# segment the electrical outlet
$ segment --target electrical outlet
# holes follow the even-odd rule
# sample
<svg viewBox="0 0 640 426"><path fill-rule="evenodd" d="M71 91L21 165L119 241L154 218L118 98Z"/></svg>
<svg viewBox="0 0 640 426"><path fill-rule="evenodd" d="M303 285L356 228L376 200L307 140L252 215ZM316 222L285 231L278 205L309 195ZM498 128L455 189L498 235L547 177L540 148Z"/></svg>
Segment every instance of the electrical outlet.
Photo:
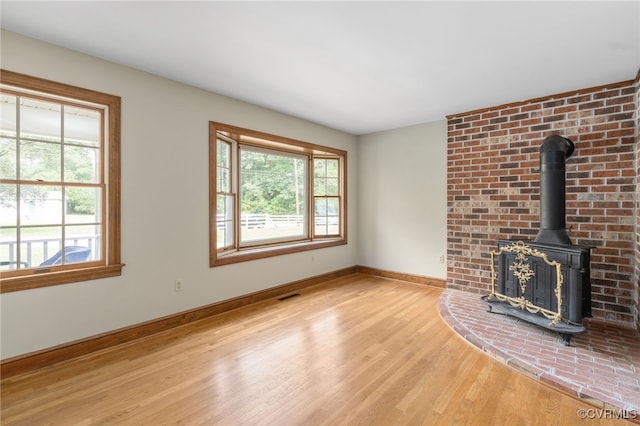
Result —
<svg viewBox="0 0 640 426"><path fill-rule="evenodd" d="M180 292L184 290L183 285L183 284L182 280L175 280L174 285L174 289L176 292Z"/></svg>
<svg viewBox="0 0 640 426"><path fill-rule="evenodd" d="M440 255L439 259L439 263L444 264L445 260L445 256L444 255Z"/></svg>

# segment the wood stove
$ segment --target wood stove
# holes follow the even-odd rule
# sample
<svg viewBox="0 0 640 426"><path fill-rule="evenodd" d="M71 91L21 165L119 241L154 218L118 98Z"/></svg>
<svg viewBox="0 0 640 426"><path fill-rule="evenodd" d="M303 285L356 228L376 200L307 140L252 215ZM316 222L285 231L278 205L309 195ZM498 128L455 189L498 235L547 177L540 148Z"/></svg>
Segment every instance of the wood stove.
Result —
<svg viewBox="0 0 640 426"><path fill-rule="evenodd" d="M491 253L492 293L481 298L489 305L489 311L510 315L559 333L565 345L569 345L571 336L585 330L582 319L591 316L590 248L572 244L566 231L565 184L565 162L574 151L574 144L569 139L554 135L546 138L540 149L540 229L534 242L526 241L498 240L498 250Z"/></svg>

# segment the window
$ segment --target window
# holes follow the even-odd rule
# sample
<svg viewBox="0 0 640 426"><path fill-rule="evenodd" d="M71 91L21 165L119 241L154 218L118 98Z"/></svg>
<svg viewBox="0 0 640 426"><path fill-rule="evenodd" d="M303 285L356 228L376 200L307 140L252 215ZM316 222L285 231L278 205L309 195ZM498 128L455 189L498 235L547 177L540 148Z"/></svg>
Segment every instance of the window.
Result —
<svg viewBox="0 0 640 426"><path fill-rule="evenodd" d="M0 254L1 290L6 292L120 275L120 182L120 98L101 93L7 71L1 69L0 116Z"/></svg>
<svg viewBox="0 0 640 426"><path fill-rule="evenodd" d="M346 244L346 151L317 145L210 121L210 265L215 266L307 250Z"/></svg>

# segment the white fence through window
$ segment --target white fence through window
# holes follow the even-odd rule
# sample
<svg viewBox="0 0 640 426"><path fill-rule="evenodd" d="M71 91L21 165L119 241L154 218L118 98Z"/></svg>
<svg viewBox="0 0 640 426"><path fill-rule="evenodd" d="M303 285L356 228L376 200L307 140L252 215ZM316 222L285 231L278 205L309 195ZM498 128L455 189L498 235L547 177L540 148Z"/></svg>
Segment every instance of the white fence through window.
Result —
<svg viewBox="0 0 640 426"><path fill-rule="evenodd" d="M62 240L59 238L40 238L40 239L21 240L22 249L20 259L21 267L35 267L57 253L62 247ZM81 236L77 235L66 239L65 246L79 246L91 248L91 252L88 260L95 260L100 258L101 243L98 235ZM18 258L17 254L18 246L17 241L0 241L0 260L2 265L2 269L16 269Z"/></svg>

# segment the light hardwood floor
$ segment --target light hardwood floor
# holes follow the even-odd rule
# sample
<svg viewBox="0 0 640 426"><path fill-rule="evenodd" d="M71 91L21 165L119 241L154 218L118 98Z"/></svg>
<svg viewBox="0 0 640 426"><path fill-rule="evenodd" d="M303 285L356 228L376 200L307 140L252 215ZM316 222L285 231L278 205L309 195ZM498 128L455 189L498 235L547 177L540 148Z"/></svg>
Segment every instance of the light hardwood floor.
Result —
<svg viewBox="0 0 640 426"><path fill-rule="evenodd" d="M594 407L548 387L496 361L462 339L447 326L436 311L441 289L357 274L300 291L300 295L283 301L269 300L23 376L6 379L1 383L2 425L158 425L162 424L209 425L446 425L450 424L519 425L625 424L619 420L579 420L578 411Z"/></svg>

